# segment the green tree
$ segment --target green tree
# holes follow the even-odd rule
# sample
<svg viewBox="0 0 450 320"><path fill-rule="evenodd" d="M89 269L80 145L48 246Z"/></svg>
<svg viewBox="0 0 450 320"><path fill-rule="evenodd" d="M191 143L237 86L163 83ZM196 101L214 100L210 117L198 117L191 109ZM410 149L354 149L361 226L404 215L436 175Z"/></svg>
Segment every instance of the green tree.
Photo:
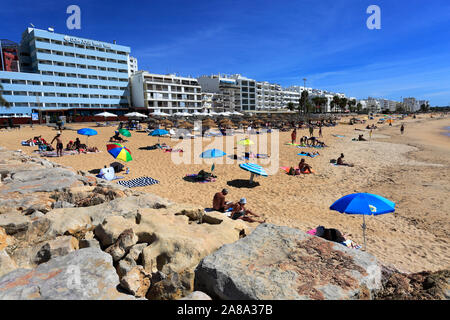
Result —
<svg viewBox="0 0 450 320"><path fill-rule="evenodd" d="M289 102L287 105L287 107L290 111L294 111L295 109L295 104L293 102Z"/></svg>
<svg viewBox="0 0 450 320"><path fill-rule="evenodd" d="M2 96L3 87L0 83L0 106L2 106L8 108L10 107L10 103Z"/></svg>
<svg viewBox="0 0 450 320"><path fill-rule="evenodd" d="M339 96L335 95L337 96L334 96L330 104L331 104L332 111L333 109L335 113L336 112L339 105L340 100Z"/></svg>
<svg viewBox="0 0 450 320"><path fill-rule="evenodd" d="M429 111L430 108L428 103L424 104L423 103L420 107L420 111L425 113Z"/></svg>
<svg viewBox="0 0 450 320"><path fill-rule="evenodd" d="M348 99L346 98L340 98L339 101L338 105L341 111L341 112L345 111L345 109L348 103Z"/></svg>
<svg viewBox="0 0 450 320"><path fill-rule="evenodd" d="M357 103L358 102L354 99L350 100L349 99L348 103L350 111L350 112L354 112L356 111L356 107L355 107Z"/></svg>
<svg viewBox="0 0 450 320"><path fill-rule="evenodd" d="M358 102L356 106L356 109L358 113L361 112L362 108L362 104Z"/></svg>
<svg viewBox="0 0 450 320"><path fill-rule="evenodd" d="M308 92L305 90L306 91L302 91L300 100L299 101L299 110L301 114L305 114L307 111L308 96Z"/></svg>

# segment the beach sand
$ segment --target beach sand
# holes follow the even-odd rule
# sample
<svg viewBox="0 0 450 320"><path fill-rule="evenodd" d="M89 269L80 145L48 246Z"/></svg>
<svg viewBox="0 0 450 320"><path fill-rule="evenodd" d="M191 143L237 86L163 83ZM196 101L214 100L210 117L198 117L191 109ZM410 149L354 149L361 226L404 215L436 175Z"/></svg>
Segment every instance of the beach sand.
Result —
<svg viewBox="0 0 450 320"><path fill-rule="evenodd" d="M336 127L323 129L324 140L329 147L319 150L321 156L305 159L315 169L315 174L292 177L281 170L266 177L257 177L256 181L261 185L254 188L246 188L245 183L251 174L239 168L239 162L226 158L231 164L219 164L217 159L214 173L219 177L216 182L203 184L187 182L183 178L187 174L197 173L202 169L210 171L212 162L202 163L199 154L204 150L216 147L233 154L235 142L248 136L240 133L225 145L220 145L224 138L206 141L191 153L166 153L160 150L146 150L138 149L157 143L158 137L149 137L145 132L132 132L132 137L124 144L132 151L133 161L126 164L130 169L130 175L119 174L129 179L144 176L160 180L159 184L137 189L156 194L177 202L211 207L213 194L225 187L229 189L227 200L238 201L242 196L247 198L247 207L270 223L298 228L305 231L322 225L328 228L336 228L347 234L353 241L362 244L361 216L348 215L329 210L329 206L336 200L345 195L357 192L367 192L381 195L396 203L396 213L367 217L367 250L384 263L393 265L404 272L434 271L449 267L450 263L448 230L450 222L450 138L442 134L443 128L450 125L450 118L440 119L422 115L415 119L409 118L401 122L406 124L404 135L400 135L400 124L397 120L391 128L386 123L374 131L370 142L355 142L351 140L361 134L368 139L369 135L364 125L351 125L342 124ZM106 151L107 140L114 134L114 127L97 127L93 124L67 124L75 129L86 127L94 128L100 134L89 138L89 145L98 147L102 152L95 154L82 154L47 159L75 169L87 171L100 168L116 160ZM19 141L41 135L49 142L57 132L53 128L36 125L32 128L25 126L20 130L0 131L0 145L13 150L19 149L31 155L37 147L22 147ZM251 151L271 154L276 167L285 166L296 166L302 157L297 155L301 151L316 151L316 149L301 149L284 144L290 141L290 131L279 134L279 163L276 162L270 139L267 151L255 149ZM172 141L168 138L161 138L161 142L165 142L173 147L188 150L187 146L201 143L199 139L186 140L180 145L180 140ZM335 167L330 164L330 159L336 159L342 151L345 155L345 160L356 167ZM79 137L83 144L87 138L77 135L76 131L64 130L62 136L64 143ZM190 159L191 164L176 164L181 155ZM308 130L298 130L297 137L309 135ZM264 136L251 134L250 139L256 142ZM252 160L268 168L267 160ZM332 134L346 135L343 139ZM369 124L377 122L372 119Z"/></svg>

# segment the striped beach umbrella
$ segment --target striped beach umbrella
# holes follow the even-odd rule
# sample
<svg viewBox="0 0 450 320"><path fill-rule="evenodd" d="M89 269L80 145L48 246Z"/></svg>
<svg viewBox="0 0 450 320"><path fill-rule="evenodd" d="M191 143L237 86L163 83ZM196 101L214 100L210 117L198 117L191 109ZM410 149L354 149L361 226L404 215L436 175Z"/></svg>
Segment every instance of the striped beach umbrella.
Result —
<svg viewBox="0 0 450 320"><path fill-rule="evenodd" d="M132 160L131 154L129 149L122 145L118 143L107 144L107 150L115 159L120 160L127 162Z"/></svg>
<svg viewBox="0 0 450 320"><path fill-rule="evenodd" d="M249 171L251 174L250 179L250 183L253 183L254 176L257 175L263 176L266 177L268 176L265 170L260 166L256 164L250 163L243 163L245 164L240 164L239 167L244 170Z"/></svg>

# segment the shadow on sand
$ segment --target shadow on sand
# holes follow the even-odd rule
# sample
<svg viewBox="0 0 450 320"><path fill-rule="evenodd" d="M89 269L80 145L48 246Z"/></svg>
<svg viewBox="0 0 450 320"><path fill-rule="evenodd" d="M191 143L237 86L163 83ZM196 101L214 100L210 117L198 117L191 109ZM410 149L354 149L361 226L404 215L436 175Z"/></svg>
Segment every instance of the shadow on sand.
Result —
<svg viewBox="0 0 450 320"><path fill-rule="evenodd" d="M253 188L261 185L259 184L261 183L255 181L252 183L250 183L250 180L240 179L236 179L227 182L227 185L230 186L238 188Z"/></svg>

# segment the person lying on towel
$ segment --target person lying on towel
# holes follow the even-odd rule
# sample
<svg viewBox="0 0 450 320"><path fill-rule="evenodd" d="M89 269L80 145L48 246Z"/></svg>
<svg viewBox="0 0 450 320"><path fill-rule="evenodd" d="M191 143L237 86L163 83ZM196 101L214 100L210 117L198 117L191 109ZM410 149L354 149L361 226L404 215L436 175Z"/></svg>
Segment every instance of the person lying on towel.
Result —
<svg viewBox="0 0 450 320"><path fill-rule="evenodd" d="M231 219L235 220L240 219L248 222L252 222L265 223L265 221L259 221L248 216L249 215L251 215L255 217L260 217L244 207L247 202L245 198L241 198L240 201L235 204L234 203L233 209L231 215Z"/></svg>
<svg viewBox="0 0 450 320"><path fill-rule="evenodd" d="M120 138L119 131L115 131L115 135L114 135L110 138L110 142L123 142L124 140L121 136Z"/></svg>

